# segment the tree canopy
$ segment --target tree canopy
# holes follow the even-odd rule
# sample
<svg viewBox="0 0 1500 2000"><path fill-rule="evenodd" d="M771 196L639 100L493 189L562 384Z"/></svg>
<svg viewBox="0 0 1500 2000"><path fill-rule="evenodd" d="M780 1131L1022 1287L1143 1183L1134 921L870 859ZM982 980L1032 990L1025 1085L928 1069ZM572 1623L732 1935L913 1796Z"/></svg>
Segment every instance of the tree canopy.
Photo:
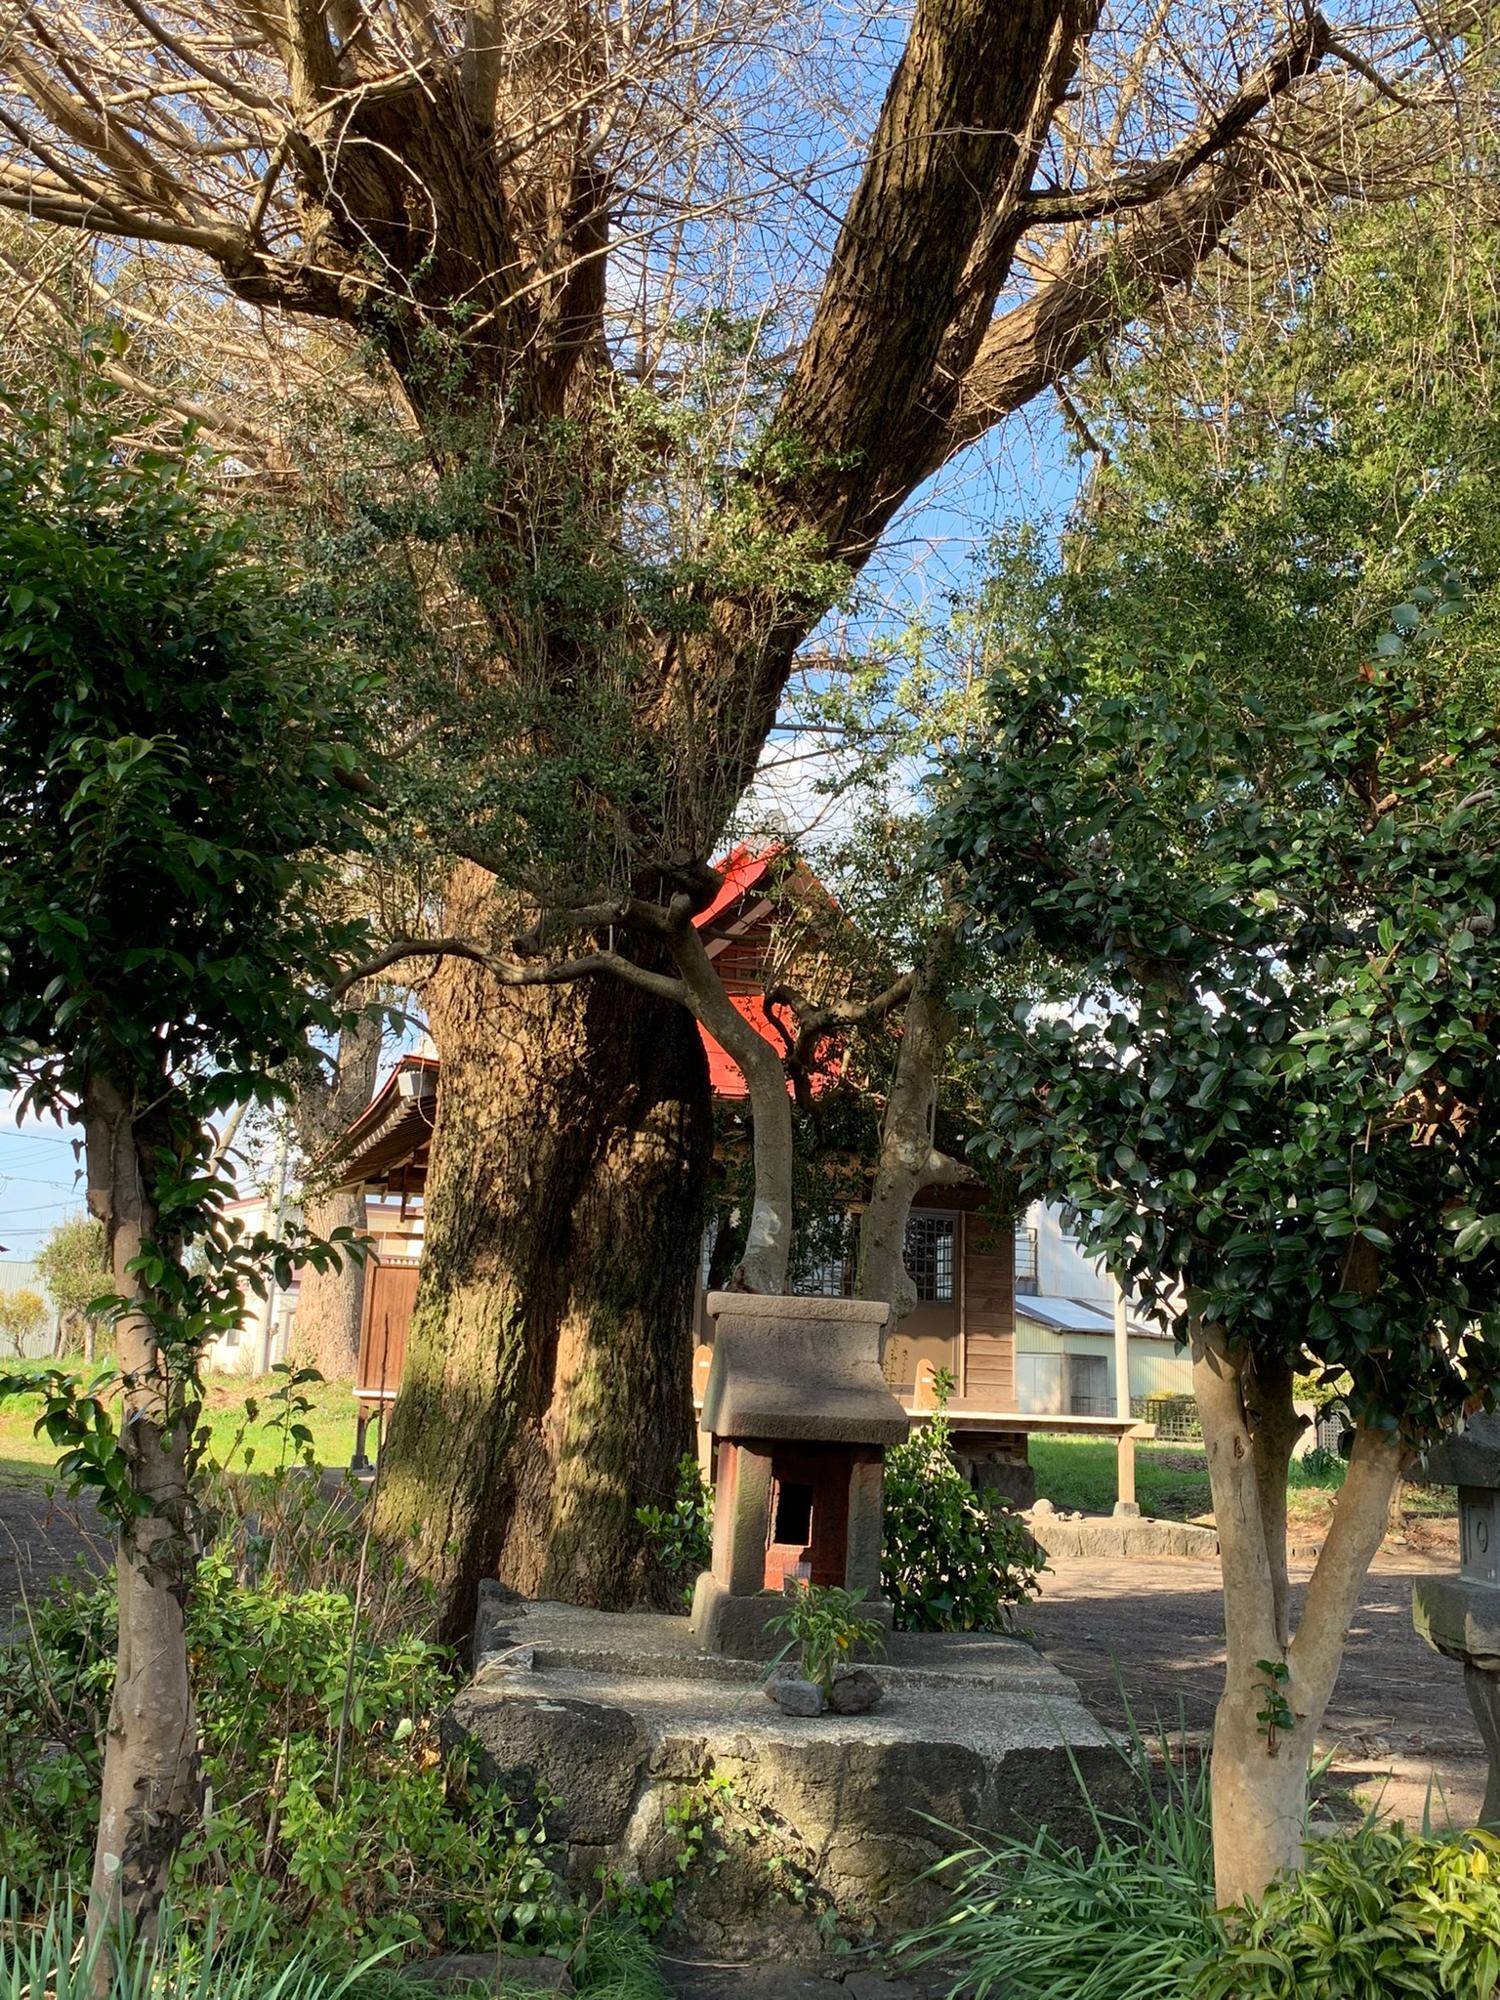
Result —
<svg viewBox="0 0 1500 2000"><path fill-rule="evenodd" d="M980 992L972 1016L992 1125L982 1144L1019 1162L1022 1191L1067 1203L1089 1248L1167 1316L1191 1347L1224 1568L1228 1662L1212 1768L1219 1900L1255 1893L1299 1856L1308 1760L1336 1675L1360 1581L1381 1539L1400 1470L1500 1386L1500 1161L1493 1028L1500 1002L1500 747L1489 711L1447 674L1440 629L1463 584L1439 565L1414 586L1336 710L1281 721L1189 674L1147 695L1100 690L1064 658L1013 664L997 676L994 735L957 759L939 833L974 935L998 954L1035 949L1043 993L1013 1009ZM1294 1632L1285 1535L1288 1462L1299 1431L1293 1378L1309 1370L1348 1381L1354 1427L1349 1471Z"/></svg>

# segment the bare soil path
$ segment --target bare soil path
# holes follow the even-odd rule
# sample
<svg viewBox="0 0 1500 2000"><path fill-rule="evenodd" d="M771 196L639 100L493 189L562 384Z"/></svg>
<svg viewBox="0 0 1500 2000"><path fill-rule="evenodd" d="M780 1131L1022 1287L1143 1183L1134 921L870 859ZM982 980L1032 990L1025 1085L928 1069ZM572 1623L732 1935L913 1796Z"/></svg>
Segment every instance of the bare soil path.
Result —
<svg viewBox="0 0 1500 2000"><path fill-rule="evenodd" d="M1431 1782L1433 1818L1473 1825L1484 1789L1484 1761L1459 1668L1427 1650L1411 1628L1411 1585L1416 1576L1457 1569L1453 1555L1388 1545L1377 1557L1363 1592L1324 1733L1330 1747L1337 1747L1331 1785L1355 1799L1420 1825ZM1142 1728L1209 1729L1224 1670L1222 1592L1218 1563L1168 1560L1145 1562L1058 1558L1023 1621L1046 1656L1077 1682L1087 1706L1113 1727L1124 1725L1126 1703ZM1312 1564L1294 1564L1296 1614Z"/></svg>
<svg viewBox="0 0 1500 2000"><path fill-rule="evenodd" d="M34 1476L6 1477L0 1466L0 1643L24 1622L24 1601L41 1596L56 1578L80 1565L97 1574L108 1568L113 1556L91 1501L49 1500L43 1481Z"/></svg>

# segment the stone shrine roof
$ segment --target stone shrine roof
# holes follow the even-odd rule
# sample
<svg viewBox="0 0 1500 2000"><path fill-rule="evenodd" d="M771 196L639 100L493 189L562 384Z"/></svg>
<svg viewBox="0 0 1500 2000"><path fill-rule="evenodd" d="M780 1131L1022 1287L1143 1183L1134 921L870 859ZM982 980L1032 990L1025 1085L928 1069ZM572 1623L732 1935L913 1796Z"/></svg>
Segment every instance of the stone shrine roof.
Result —
<svg viewBox="0 0 1500 2000"><path fill-rule="evenodd" d="M708 1296L707 1308L715 1323L714 1353L704 1394L702 1425L716 1437L880 1445L903 1442L909 1433L909 1417L886 1383L879 1364L879 1336L889 1311L884 1303L850 1299L716 1292Z"/></svg>
<svg viewBox="0 0 1500 2000"><path fill-rule="evenodd" d="M1500 1488L1500 1414L1474 1413L1463 1429L1442 1440L1429 1454L1424 1476L1430 1481L1474 1488Z"/></svg>

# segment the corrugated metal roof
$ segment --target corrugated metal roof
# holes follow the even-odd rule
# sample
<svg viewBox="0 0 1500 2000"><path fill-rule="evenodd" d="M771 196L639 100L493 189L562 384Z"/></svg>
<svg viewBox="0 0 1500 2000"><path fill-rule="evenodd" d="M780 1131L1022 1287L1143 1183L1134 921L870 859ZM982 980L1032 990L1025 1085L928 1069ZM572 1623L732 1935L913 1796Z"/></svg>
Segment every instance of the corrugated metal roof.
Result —
<svg viewBox="0 0 1500 2000"><path fill-rule="evenodd" d="M1016 1312L1060 1331L1096 1334L1113 1332L1113 1319L1111 1314L1101 1308L1071 1299L1017 1293L1015 1297Z"/></svg>

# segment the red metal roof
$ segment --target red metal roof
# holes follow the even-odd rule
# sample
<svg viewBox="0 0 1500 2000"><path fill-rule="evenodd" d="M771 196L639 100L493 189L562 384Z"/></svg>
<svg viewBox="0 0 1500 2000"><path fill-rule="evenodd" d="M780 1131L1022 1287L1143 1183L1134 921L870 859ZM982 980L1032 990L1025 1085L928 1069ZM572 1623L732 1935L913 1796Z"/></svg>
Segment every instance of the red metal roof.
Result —
<svg viewBox="0 0 1500 2000"><path fill-rule="evenodd" d="M702 928L713 922L727 910L765 883L772 865L784 851L782 845L774 844L758 852L742 843L732 850L722 865L722 885L713 902L694 918L695 927Z"/></svg>
<svg viewBox="0 0 1500 2000"><path fill-rule="evenodd" d="M748 1087L738 1064L705 1029L699 1028L708 1062L711 1090L716 1097L739 1099L748 1097ZM767 1018L764 1002L761 995L729 995L733 1007L779 1052L784 1049L784 1043Z"/></svg>
<svg viewBox="0 0 1500 2000"><path fill-rule="evenodd" d="M342 1186L381 1182L395 1170L407 1170L418 1185L425 1176L427 1141L431 1133L440 1065L434 1057L405 1056L379 1092L343 1135L336 1156L342 1163ZM765 887L773 866L786 850L779 843L757 851L741 843L722 862L722 886L711 904L693 920L700 929L724 917ZM713 1094L722 1099L743 1100L749 1090L739 1066L707 1031L700 1028ZM771 1025L760 993L730 994L732 1004L780 1054L785 1044ZM830 1036L820 1048L810 1084L815 1093L835 1083L843 1043Z"/></svg>
<svg viewBox="0 0 1500 2000"><path fill-rule="evenodd" d="M721 863L723 882L715 900L693 920L700 929L756 895L767 884L773 865L787 852L780 843L757 851L741 843ZM748 1097L748 1087L737 1063L705 1029L699 1028L708 1062L711 1090L716 1097L736 1100ZM763 997L759 994L730 993L731 1004L780 1055L786 1046L768 1017ZM810 1083L815 1094L832 1085L841 1044L830 1037L820 1048ZM789 1014L783 1014L787 1027L795 1027Z"/></svg>

